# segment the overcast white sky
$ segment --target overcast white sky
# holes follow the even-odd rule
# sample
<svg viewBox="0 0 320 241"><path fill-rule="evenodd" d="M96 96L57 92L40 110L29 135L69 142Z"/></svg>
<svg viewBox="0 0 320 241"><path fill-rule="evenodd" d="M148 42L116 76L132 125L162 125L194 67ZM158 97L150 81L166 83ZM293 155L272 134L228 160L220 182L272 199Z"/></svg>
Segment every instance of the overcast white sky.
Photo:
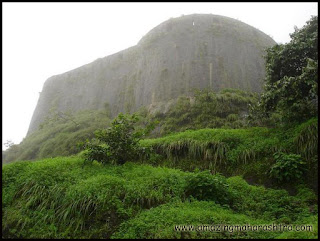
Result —
<svg viewBox="0 0 320 241"><path fill-rule="evenodd" d="M228 3L182 3L132 3L2 3L2 69L2 144L11 139L17 145L25 137L44 82L51 76L60 74L137 44L144 35L153 28L172 17L196 13L207 13L221 15L237 19L259 29L273 38L277 43L285 43L290 40L289 33L293 33L295 24L300 29L312 15L318 15L318 3Z"/></svg>

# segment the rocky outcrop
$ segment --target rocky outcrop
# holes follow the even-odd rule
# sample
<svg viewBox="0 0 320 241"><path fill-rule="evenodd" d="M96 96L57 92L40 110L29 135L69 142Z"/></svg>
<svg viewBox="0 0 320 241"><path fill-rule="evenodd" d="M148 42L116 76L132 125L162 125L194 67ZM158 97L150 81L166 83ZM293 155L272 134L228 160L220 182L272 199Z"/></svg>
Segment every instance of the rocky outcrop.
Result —
<svg viewBox="0 0 320 241"><path fill-rule="evenodd" d="M274 40L262 32L244 23L227 17L203 14L195 14L168 20L157 26L144 36L137 45L112 55L97 60L91 63L65 73L51 77L45 82L30 124L28 134L36 130L41 122L53 111L77 111L87 109L100 109L108 105L113 115L125 111L134 111L143 106L150 108L157 108L163 111L162 106L181 95L189 94L193 88L210 88L214 90L219 90L223 88L236 88L258 92L262 91L262 82L265 74L263 54L265 48L276 44Z"/></svg>

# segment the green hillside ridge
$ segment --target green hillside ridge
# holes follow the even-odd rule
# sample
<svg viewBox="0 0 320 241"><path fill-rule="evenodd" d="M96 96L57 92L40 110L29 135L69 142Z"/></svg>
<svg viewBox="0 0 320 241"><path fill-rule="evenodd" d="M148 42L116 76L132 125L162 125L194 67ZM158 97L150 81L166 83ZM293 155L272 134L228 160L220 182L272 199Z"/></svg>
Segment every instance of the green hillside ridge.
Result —
<svg viewBox="0 0 320 241"><path fill-rule="evenodd" d="M269 169L275 162L274 153L281 152L299 154L301 159L306 160L307 171L308 175L302 178L317 190L317 157L318 149L317 145L318 141L318 119L314 118L297 126L278 128L255 127L243 129L211 129L191 130L174 134L159 138L142 140L141 142L143 146L151 146L155 152L154 162L158 164L161 163L166 166L192 171L195 169L210 170L214 173L219 172L229 176L242 174L246 178L260 184L271 185L276 184L268 174Z"/></svg>
<svg viewBox="0 0 320 241"><path fill-rule="evenodd" d="M296 196L290 196L286 191L270 189L248 185L241 177L226 178L220 175L212 175L208 172L185 172L180 170L163 167L153 167L146 164L126 163L121 166L108 165L103 167L98 163L83 166L83 160L78 156L72 157L60 157L33 162L20 161L3 166L3 214L2 225L3 237L8 238L175 238L187 237L218 238L228 237L233 238L275 238L282 237L305 238L317 238L317 198L310 189L300 185ZM313 232L301 232L293 236L293 232L223 232L217 233L203 232L199 233L191 232L174 232L174 225L187 224L214 224L270 224L274 223L293 224L308 224L313 226Z"/></svg>

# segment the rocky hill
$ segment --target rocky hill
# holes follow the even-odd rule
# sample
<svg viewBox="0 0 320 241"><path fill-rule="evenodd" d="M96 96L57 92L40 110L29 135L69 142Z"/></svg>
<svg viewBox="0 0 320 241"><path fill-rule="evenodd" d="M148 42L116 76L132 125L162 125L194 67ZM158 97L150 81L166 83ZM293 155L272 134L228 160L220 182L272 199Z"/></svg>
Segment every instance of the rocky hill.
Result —
<svg viewBox="0 0 320 241"><path fill-rule="evenodd" d="M36 130L44 119L51 113L56 111L63 112L69 111L76 112L80 110L110 108L112 115L125 111L132 112L144 106L151 110L165 111L171 101L182 95L188 95L193 88L201 89L208 88L219 91L224 88L233 88L258 92L262 91L262 85L265 72L263 55L265 48L276 44L274 40L267 35L251 26L234 19L217 15L201 14L194 14L170 19L157 26L144 36L137 45L62 74L50 77L45 83L41 93L29 127L28 134Z"/></svg>

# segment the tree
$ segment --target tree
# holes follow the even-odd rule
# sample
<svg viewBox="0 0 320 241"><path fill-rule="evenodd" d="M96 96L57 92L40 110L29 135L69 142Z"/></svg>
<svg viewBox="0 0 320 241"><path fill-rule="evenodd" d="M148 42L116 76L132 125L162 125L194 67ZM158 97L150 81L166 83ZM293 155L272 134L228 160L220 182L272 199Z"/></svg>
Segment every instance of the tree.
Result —
<svg viewBox="0 0 320 241"><path fill-rule="evenodd" d="M290 43L277 45L268 49L266 57L266 69L265 90L258 105L261 111L268 116L275 112L279 112L282 116L283 120L296 121L303 121L317 115L318 103L318 76L317 72L318 68L318 16L313 16L302 29L295 28L295 33L290 34L291 39Z"/></svg>
<svg viewBox="0 0 320 241"><path fill-rule="evenodd" d="M9 148L14 145L13 141L9 140L7 140L4 144L5 147L8 148Z"/></svg>
<svg viewBox="0 0 320 241"><path fill-rule="evenodd" d="M96 138L90 142L88 141L84 144L84 148L88 151L85 152L85 159L91 162L95 160L104 164L108 163L117 164L123 164L127 161L133 161L138 158L146 152L146 148L140 146L140 140L154 128L154 124L150 124L143 128L137 129L136 125L139 119L137 115L125 115L121 113L114 119L110 127L106 129L98 130L94 133Z"/></svg>

